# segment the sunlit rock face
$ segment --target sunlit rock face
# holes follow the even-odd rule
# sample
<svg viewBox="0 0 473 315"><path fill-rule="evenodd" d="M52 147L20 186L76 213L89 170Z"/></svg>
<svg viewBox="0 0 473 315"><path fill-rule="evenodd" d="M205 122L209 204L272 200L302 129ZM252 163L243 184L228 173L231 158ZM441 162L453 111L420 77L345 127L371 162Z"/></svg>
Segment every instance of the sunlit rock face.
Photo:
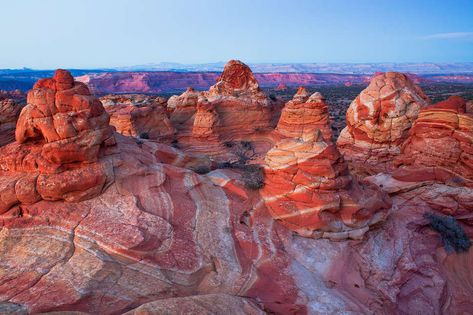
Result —
<svg viewBox="0 0 473 315"><path fill-rule="evenodd" d="M329 121L328 107L322 94L317 92L311 95L308 92L305 88L299 88L299 89L291 101L287 102L282 110L281 115L276 130L282 135L288 137L302 137L303 134L309 134L319 130L321 131L325 140L329 142L333 141Z"/></svg>
<svg viewBox="0 0 473 315"><path fill-rule="evenodd" d="M406 75L394 72L388 72L375 75L371 80L369 85L351 104L347 112L347 125L342 131L337 142L338 147L355 172L362 175L373 174L383 171L388 171L393 168L392 161L400 153L401 147L421 109L429 104L429 100L418 86L413 83Z"/></svg>
<svg viewBox="0 0 473 315"><path fill-rule="evenodd" d="M256 79L248 66L241 62L236 60L231 60L225 65L224 70L216 84L210 87L209 91L204 93L209 102L213 104L219 116L220 121L219 132L223 137L234 137L253 133L261 129L266 129L270 127L271 113L270 106L270 101L261 90Z"/></svg>
<svg viewBox="0 0 473 315"><path fill-rule="evenodd" d="M22 202L31 203L41 200L60 200L77 201L95 197L113 178L113 174L108 163L100 160L100 149L116 144L113 131L109 125L109 117L98 100L90 95L88 88L84 84L75 82L69 72L57 69L54 78L39 80L28 94L27 104L22 110L17 123L15 135L16 142L0 148L1 192L0 213L7 211L11 206Z"/></svg>
<svg viewBox="0 0 473 315"><path fill-rule="evenodd" d="M288 137L280 141L267 153L265 161L265 186L262 191L265 203L275 220L304 236L325 237L336 239L351 238L359 238L368 230L369 226L384 219L390 206L389 198L376 187L368 183L360 183L351 176L346 163L333 142L327 107L320 93L315 93L309 97L304 89L299 89L292 101L288 102L284 108L278 126L278 132Z"/></svg>
<svg viewBox="0 0 473 315"><path fill-rule="evenodd" d="M463 183L473 187L473 115L466 112L466 103L464 99L452 96L447 100L424 108L420 111L419 115L412 128L409 136L402 148L402 154L394 161L398 168L395 174L410 173L413 181L430 176L434 179L457 182L457 184Z"/></svg>

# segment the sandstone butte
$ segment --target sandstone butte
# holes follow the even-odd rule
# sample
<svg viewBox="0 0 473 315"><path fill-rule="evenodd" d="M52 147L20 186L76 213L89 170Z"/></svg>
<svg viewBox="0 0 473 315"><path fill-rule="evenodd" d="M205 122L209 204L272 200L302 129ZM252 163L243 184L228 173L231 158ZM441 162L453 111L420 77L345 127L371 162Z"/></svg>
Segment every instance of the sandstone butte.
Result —
<svg viewBox="0 0 473 315"><path fill-rule="evenodd" d="M257 81L250 68L242 62L235 60L231 60L225 65L224 70L214 85L210 87L208 91L198 92L189 87L181 96L174 95L168 101L168 108L170 112L170 119L177 132L176 140L181 148L192 153L197 153L210 155L216 158L229 159L235 156L230 148L223 145L225 142L238 141L244 138L263 133L272 129L273 111L273 105L271 101L261 90Z"/></svg>
<svg viewBox="0 0 473 315"><path fill-rule="evenodd" d="M347 111L346 118L347 125L342 131L337 141L337 145L355 172L362 175L370 175L380 172L392 170L392 161L400 152L400 146L407 137L409 131L421 108L429 105L429 100L418 86L413 83L406 75L393 72L376 74L371 80L367 88L363 90L350 105Z"/></svg>
<svg viewBox="0 0 473 315"><path fill-rule="evenodd" d="M322 95L317 92L311 95L303 88L299 88L293 99L286 104L283 109L276 131L288 137L276 143L266 156L265 171L266 179L262 194L264 200L273 217L284 225L302 235L327 237L335 239L352 238L361 238L370 226L384 219L391 205L388 196L376 186L368 183L361 185L350 174L346 163L333 142L327 106Z"/></svg>
<svg viewBox="0 0 473 315"><path fill-rule="evenodd" d="M421 178L408 171L413 167L432 167L433 159L414 161L420 146L419 136L456 140L464 162L471 144L468 122L471 113L454 99L445 104L421 109L413 128L409 127L391 170L355 181L332 140L323 134L324 123L316 130L300 126L297 120L283 119L278 129L265 134L267 145L248 138L266 157L266 185L261 191L249 189L244 184L242 169L221 168L208 157L185 152L164 142L120 135L109 125L109 116L100 101L93 97L85 85L74 81L68 72L59 69L53 79L39 80L29 95L16 126L16 141L0 147L0 314L20 314L81 312L87 314L265 314L468 314L473 308L473 249L460 253L447 253L437 232L430 228L425 213L451 214L472 239L473 189L468 184L472 169L462 165L461 179ZM191 134L220 136L217 125L222 123L219 106L212 98L242 102L240 96L228 96L224 91L235 84L255 93L246 93L250 103L257 103L263 98L248 78L232 71L217 88L217 96L196 97L195 111L202 111L200 118L188 126ZM274 220L271 197L280 198L278 189L284 194L290 210L304 210L309 205L329 210L306 218L311 233L296 234L284 221ZM353 241L347 233L334 242L317 232L331 233L344 225L355 231L359 224L370 229ZM318 98L316 105L308 103L309 113L324 115L324 103ZM458 175L447 154L442 157L442 168ZM407 80L400 80L399 91L410 91L413 85ZM281 135L284 120L288 132L310 130L300 135ZM380 102L379 112L389 112L392 102ZM201 176L191 170L205 166L211 171ZM320 183L318 192L307 190L315 183ZM383 214L383 220L369 227L379 214ZM300 116L299 103L295 108L286 107ZM294 183L298 184L299 194L293 194ZM306 214L296 211L296 217L303 218ZM295 173L292 184L286 176ZM443 137L433 137L438 131ZM290 162L281 167L282 160Z"/></svg>

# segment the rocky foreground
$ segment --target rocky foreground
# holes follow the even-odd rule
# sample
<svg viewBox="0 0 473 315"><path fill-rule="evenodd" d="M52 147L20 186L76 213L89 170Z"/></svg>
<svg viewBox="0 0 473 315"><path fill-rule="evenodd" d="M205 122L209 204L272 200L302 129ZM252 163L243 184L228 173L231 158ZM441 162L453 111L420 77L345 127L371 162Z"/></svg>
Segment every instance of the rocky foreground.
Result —
<svg viewBox="0 0 473 315"><path fill-rule="evenodd" d="M434 105L407 76L393 72L374 75L369 86L353 101L347 113L347 126L338 139L334 139L328 111L331 102L318 93L309 94L303 87L286 105L265 95L248 66L238 61L229 61L217 83L205 92L190 90L169 100L133 95L94 97L85 83L75 81L68 71L58 70L53 78L39 80L28 94L26 106L22 108L11 99L0 100L0 314L30 314L50 312L96 314L469 314L473 308L473 117L473 104L455 96Z"/></svg>

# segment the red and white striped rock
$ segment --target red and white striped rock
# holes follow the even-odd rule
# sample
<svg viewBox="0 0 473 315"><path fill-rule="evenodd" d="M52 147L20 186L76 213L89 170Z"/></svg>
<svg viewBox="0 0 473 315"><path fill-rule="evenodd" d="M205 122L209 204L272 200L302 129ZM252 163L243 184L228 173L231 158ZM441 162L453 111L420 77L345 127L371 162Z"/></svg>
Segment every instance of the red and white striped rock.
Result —
<svg viewBox="0 0 473 315"><path fill-rule="evenodd" d="M174 128L182 135L187 135L191 134L194 118L196 111L197 104L200 93L196 91L192 88L188 88L186 91L179 96L175 95L169 98L167 104L168 111L170 111L170 119Z"/></svg>
<svg viewBox="0 0 473 315"><path fill-rule="evenodd" d="M466 112L466 102L460 97L453 96L447 100L424 108L420 111L419 115L412 128L409 136L402 149L402 153L394 163L400 167L394 173L406 180L410 173L412 177L411 181L424 180L429 176L434 180L462 183L473 187L473 115Z"/></svg>
<svg viewBox="0 0 473 315"><path fill-rule="evenodd" d="M225 138L240 138L253 132L270 128L271 116L270 101L259 87L258 83L250 68L240 61L234 60L230 60L225 66L223 71L216 84L211 87L208 92L203 93L209 102L213 104L218 114L220 122L218 130L219 134Z"/></svg>
<svg viewBox="0 0 473 315"><path fill-rule="evenodd" d="M329 121L328 108L324 98L318 91L309 96L309 94L304 88L300 88L291 101L287 102L282 111L276 130L283 136L300 138L305 134L310 134L320 129L326 142L332 142L332 132L330 128Z"/></svg>
<svg viewBox="0 0 473 315"><path fill-rule="evenodd" d="M267 153L265 161L265 185L261 193L267 207L275 220L304 236L315 237L323 237L335 239L354 238L359 238L368 230L370 225L380 222L385 218L390 206L387 196L376 187L368 183L359 183L350 174L346 163L334 144L325 140L320 130L316 130L312 133L305 133L299 138L289 138L281 140Z"/></svg>
<svg viewBox="0 0 473 315"><path fill-rule="evenodd" d="M407 137L410 129L418 114L420 109L428 105L429 100L418 86L413 83L406 75L394 72L388 72L376 75L372 78L369 85L351 104L347 112L347 125L342 131L337 142L338 147L353 170L362 175L372 174L393 169L392 161L400 152L400 147Z"/></svg>

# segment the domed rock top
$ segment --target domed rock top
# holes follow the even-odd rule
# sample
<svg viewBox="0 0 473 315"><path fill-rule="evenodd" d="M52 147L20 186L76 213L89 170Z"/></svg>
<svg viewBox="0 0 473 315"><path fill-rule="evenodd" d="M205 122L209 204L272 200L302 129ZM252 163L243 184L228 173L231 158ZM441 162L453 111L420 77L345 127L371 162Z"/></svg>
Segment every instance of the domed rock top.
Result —
<svg viewBox="0 0 473 315"><path fill-rule="evenodd" d="M394 72L376 74L371 80L369 86L361 92L351 104L346 114L347 125L342 131L337 142L339 148L356 172L364 175L391 170L393 158L400 154L400 146L407 137L409 131L421 108L429 105L429 100L419 87L412 82L405 74Z"/></svg>
<svg viewBox="0 0 473 315"><path fill-rule="evenodd" d="M219 95L226 96L233 96L238 97L243 96L247 96L251 97L258 96L265 98L264 94L260 89L258 82L251 70L247 65L240 61L236 60L230 60L225 66L223 72L217 81L217 83L210 88L208 94L210 96L215 96Z"/></svg>
<svg viewBox="0 0 473 315"><path fill-rule="evenodd" d="M93 161L97 160L99 148L107 139L110 144L114 140L112 135L113 131L109 124L109 116L104 109L100 101L91 95L88 88L85 84L74 81L70 73L65 70L57 70L53 78L39 80L28 93L27 104L22 110L18 120L15 136L18 143L43 141L41 156L51 163L60 164L78 162Z"/></svg>

